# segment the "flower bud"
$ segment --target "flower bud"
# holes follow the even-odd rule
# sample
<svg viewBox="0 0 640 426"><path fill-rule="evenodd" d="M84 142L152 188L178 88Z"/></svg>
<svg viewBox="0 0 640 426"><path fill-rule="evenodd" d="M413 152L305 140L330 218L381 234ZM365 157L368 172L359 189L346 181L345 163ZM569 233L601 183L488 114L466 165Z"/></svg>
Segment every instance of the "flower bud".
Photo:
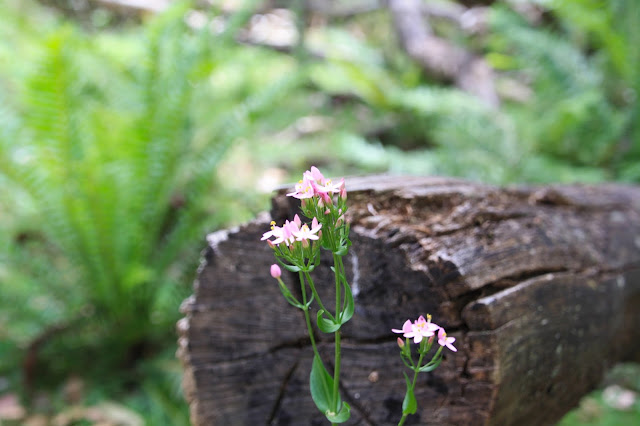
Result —
<svg viewBox="0 0 640 426"><path fill-rule="evenodd" d="M272 264L270 269L270 273L273 278L279 279L281 276L281 271L280 267L276 264Z"/></svg>
<svg viewBox="0 0 640 426"><path fill-rule="evenodd" d="M403 349L405 345L405 343L403 339L399 337L397 339L397 343L400 348Z"/></svg>
<svg viewBox="0 0 640 426"><path fill-rule="evenodd" d="M347 197L347 193L345 184L344 177L341 181L339 192L339 198L340 198L344 201L346 201Z"/></svg>

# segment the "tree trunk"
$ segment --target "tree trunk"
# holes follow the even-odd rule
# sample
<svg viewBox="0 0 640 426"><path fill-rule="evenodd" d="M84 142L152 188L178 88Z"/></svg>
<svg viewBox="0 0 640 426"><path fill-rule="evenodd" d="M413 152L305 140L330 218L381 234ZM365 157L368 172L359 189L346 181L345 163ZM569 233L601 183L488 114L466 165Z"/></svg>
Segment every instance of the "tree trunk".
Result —
<svg viewBox="0 0 640 426"><path fill-rule="evenodd" d="M620 185L527 187L499 188L452 179L432 178L369 177L348 180L352 248L345 261L356 303L356 315L343 329L342 396L353 407L349 425L392 425L399 421L404 391L403 367L392 328L400 328L406 319L429 314L456 339L458 353L448 352L438 370L420 375L416 391L418 411L406 424L541 425L555 422L598 384L607 368L620 361L640 359L640 188ZM179 355L185 367L185 389L195 425L314 425L327 424L310 399L308 384L312 353L301 311L287 305L268 269L275 259L267 244L259 240L273 218L279 224L297 212L296 200L279 194L274 198L272 212L244 226L210 234L193 295L181 307L186 316L179 323ZM313 277L323 298L331 298L332 273L324 261ZM331 372L332 338L317 332L321 352ZM282 276L291 289L298 289L297 275Z"/></svg>

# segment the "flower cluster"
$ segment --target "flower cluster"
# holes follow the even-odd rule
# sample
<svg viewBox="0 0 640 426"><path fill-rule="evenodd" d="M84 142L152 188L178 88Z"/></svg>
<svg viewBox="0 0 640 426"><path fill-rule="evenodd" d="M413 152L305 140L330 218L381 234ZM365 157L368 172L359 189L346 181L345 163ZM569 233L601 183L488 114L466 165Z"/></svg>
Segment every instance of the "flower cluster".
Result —
<svg viewBox="0 0 640 426"><path fill-rule="evenodd" d="M350 406L340 398L340 337L341 327L351 319L355 311L353 294L348 283L342 257L346 255L351 244L349 237L349 227L345 220L347 194L343 178L336 184L326 178L315 166L303 173L303 178L295 186L295 190L287 195L299 199L302 214L310 220L310 224L304 223L297 214L292 221L287 220L281 227L272 221L270 230L264 233L261 240L266 241L272 249L280 265L292 272L297 272L300 283L300 294L295 296L282 279L282 271L277 263L270 266L270 274L278 283L279 288L288 303L303 311L314 356L310 377L310 387L312 398L318 408L332 424L343 423L350 417ZM332 253L335 284L335 309L331 310L324 305L311 275L312 271L320 264L321 259L320 252L321 248ZM328 373L316 345L309 310L312 303L317 304L316 325L321 332L334 334L335 355L333 377Z"/></svg>
<svg viewBox="0 0 640 426"><path fill-rule="evenodd" d="M277 282L280 290L287 302L303 311L306 325L314 355L310 376L310 388L313 401L331 424L343 423L350 418L350 405L341 399L340 392L341 329L355 314L354 295L348 282L343 260L350 247L349 226L345 220L347 193L343 177L337 184L326 178L316 167L311 167L287 196L299 199L302 213L311 223L304 223L298 215L279 226L272 220L270 230L264 233L261 239L271 247L278 262L271 265L270 274ZM397 337L403 363L414 372L412 380L404 373L407 388L402 406L402 417L397 426L402 426L409 415L417 413L417 402L414 391L418 374L433 371L443 360L443 351L445 347L454 352L458 351L453 344L456 339L448 336L443 328L431 321L431 315L421 316L415 321L407 320L400 329L391 329L395 333L402 334L405 340ZM321 262L320 249L331 251L335 284L335 309L327 309L310 274ZM328 373L315 341L314 332L311 322L310 307L317 304L316 325L320 332L334 335L334 353L333 376ZM292 272L297 272L301 290L295 295L283 280L280 265ZM436 340L439 346L429 361L427 356ZM418 358L416 362L410 343L411 338L417 346Z"/></svg>
<svg viewBox="0 0 640 426"><path fill-rule="evenodd" d="M314 216L310 229L307 224L302 224L302 223L298 215L295 216L293 221L285 221L285 224L281 227L276 226L275 221L271 221L271 230L263 234L262 241L267 240L267 243L272 247L283 243L287 246L291 246L296 242L301 242L304 247L308 246L310 240L318 240L321 234L318 234L322 226ZM268 240L273 237L275 240Z"/></svg>
<svg viewBox="0 0 640 426"><path fill-rule="evenodd" d="M339 192L341 198L346 198L345 182L343 177L339 183L334 184L331 179L326 179L316 166L312 166L310 170L306 171L303 175L303 179L298 182L295 186L295 191L286 195L301 199L308 199L314 197L319 197L326 203L331 203L331 196Z"/></svg>
<svg viewBox="0 0 640 426"><path fill-rule="evenodd" d="M275 222L271 221L271 229L263 234L261 240L266 241L284 266L291 270L305 270L310 271L319 261L317 256L319 249L323 247L339 255L345 255L350 244L348 237L349 227L345 224L344 215L347 209L346 202L347 194L344 177L336 184L326 178L315 166L303 173L303 178L295 186L295 190L287 195L301 200L301 208L303 215L311 220L310 224L304 223L297 214L292 221L287 220L282 226L277 226Z"/></svg>
<svg viewBox="0 0 640 426"><path fill-rule="evenodd" d="M435 332L438 332L438 342L440 346L445 347L445 346L454 352L458 351L453 345L456 339L452 337L447 337L446 331L441 327L436 324L431 322L431 315L427 315L427 319L422 316L412 323L409 319L404 323L402 329L391 329L395 333L403 334L405 338L409 339L413 338L415 344L419 344L424 338L429 338L430 342L434 340ZM404 342L399 338L399 345L404 348Z"/></svg>
<svg viewBox="0 0 640 426"><path fill-rule="evenodd" d="M419 373L426 373L432 371L438 367L442 361L443 357L442 353L444 346L456 353L458 351L453 345L456 339L452 337L448 337L444 329L436 324L431 322L431 315L427 315L427 318L421 316L415 321L407 320L403 325L402 329L391 329L395 333L403 334L406 340L399 338L396 340L401 351L400 355L404 365L414 372L413 379L411 381L405 373L405 379L407 388L402 407L403 408L402 417L397 426L403 426L408 416L417 412L417 402L414 391ZM425 358L431 349L437 334L437 341L440 346L427 363ZM415 344L418 345L417 351L419 355L418 362L414 361L409 339L413 339Z"/></svg>

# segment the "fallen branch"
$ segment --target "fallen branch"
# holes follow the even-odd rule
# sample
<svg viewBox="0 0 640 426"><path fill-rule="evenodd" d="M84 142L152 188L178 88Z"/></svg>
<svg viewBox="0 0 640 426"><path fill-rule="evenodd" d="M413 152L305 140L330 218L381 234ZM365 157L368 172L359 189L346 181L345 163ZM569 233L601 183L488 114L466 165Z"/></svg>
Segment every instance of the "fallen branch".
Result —
<svg viewBox="0 0 640 426"><path fill-rule="evenodd" d="M437 79L453 82L456 86L465 91L475 95L491 106L495 107L499 106L499 99L495 88L493 71L484 59L442 38L435 36L427 20L422 13L422 2L418 0L389 0L389 9L393 17L395 27L403 47L410 57L419 64L427 74Z"/></svg>

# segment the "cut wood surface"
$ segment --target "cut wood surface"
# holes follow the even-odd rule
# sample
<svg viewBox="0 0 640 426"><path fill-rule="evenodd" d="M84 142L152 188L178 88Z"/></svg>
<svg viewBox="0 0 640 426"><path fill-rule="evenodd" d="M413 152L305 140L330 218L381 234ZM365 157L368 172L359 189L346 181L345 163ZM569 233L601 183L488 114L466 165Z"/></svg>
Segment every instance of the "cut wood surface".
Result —
<svg viewBox="0 0 640 426"><path fill-rule="evenodd" d="M408 418L407 425L541 425L554 423L600 382L604 371L617 362L640 359L640 188L620 185L521 187L501 188L452 179L380 176L348 179L352 248L345 260L356 303L356 315L343 329L342 397L353 406L349 425L392 425L399 421L404 390L403 367L392 328L400 328L405 320L428 313L456 339L457 353L448 352L438 370L420 375L416 393L418 413ZM279 224L299 211L295 200L281 193L274 197L272 211L243 226L210 234L192 296L183 303L184 318L179 322L179 355L185 368L184 385L194 425L321 425L327 422L314 406L307 387L312 355L302 313L286 303L268 269L274 260L271 250L260 238L273 218ZM325 264L313 273L323 299L331 297L331 272ZM330 369L332 338L317 332L320 348ZM299 287L295 275L282 276L293 291Z"/></svg>

